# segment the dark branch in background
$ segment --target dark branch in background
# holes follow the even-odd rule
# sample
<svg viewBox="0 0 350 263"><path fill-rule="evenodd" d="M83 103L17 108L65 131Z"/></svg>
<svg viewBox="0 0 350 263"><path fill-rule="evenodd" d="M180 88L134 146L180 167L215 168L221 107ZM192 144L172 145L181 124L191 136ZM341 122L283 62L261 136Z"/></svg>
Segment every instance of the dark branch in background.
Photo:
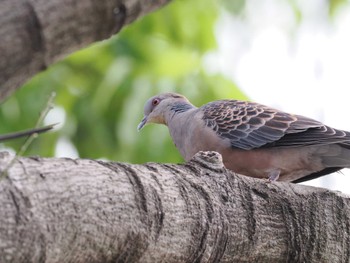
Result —
<svg viewBox="0 0 350 263"><path fill-rule="evenodd" d="M0 4L0 51L1 55L0 66L0 102L5 99L31 77L65 56L94 42L108 38L112 34L120 31L122 27L140 17L166 4L169 0L142 0L137 1L131 0L103 0L99 1L81 0L40 0L36 1L30 0L24 1L2 0Z"/></svg>
<svg viewBox="0 0 350 263"><path fill-rule="evenodd" d="M53 108L53 101L56 95L54 91L49 98L45 107L41 112L34 128L22 131L16 132L10 134L0 135L0 141L15 139L28 136L27 137L27 139L16 154L16 155L8 165L0 174L0 179L1 181L2 177L6 176L8 170L14 163L17 159L18 157L23 155L34 140L38 135L40 133L42 133L52 129L56 124L53 124L42 127L39 127L44 120L44 119L52 108Z"/></svg>
<svg viewBox="0 0 350 263"><path fill-rule="evenodd" d="M47 126L30 129L24 130L6 134L0 135L0 142L9 140L16 139L28 136L45 132L52 129L56 124L50 124L52 125L47 125Z"/></svg>

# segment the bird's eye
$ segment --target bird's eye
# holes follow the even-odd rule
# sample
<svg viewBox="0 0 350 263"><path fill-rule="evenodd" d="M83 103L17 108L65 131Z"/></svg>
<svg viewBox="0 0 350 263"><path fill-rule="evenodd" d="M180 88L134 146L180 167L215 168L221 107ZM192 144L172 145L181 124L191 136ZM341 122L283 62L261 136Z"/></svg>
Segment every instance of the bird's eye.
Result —
<svg viewBox="0 0 350 263"><path fill-rule="evenodd" d="M154 98L156 99L153 99L152 104L154 106L158 105L160 101L158 98Z"/></svg>

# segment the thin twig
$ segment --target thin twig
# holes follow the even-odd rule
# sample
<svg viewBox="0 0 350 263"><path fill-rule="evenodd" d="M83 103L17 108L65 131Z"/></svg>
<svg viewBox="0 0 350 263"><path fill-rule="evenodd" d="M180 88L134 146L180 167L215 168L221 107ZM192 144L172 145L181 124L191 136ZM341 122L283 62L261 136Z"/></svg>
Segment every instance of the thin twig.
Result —
<svg viewBox="0 0 350 263"><path fill-rule="evenodd" d="M34 139L38 137L38 133L32 133L26 140L18 152L1 173L0 176L0 181L2 178L7 176L7 172L13 165L18 159L18 157L23 156L23 155L29 147L34 140ZM39 128L39 127L49 112L53 107L53 101L56 95L56 92L52 92L49 98L45 107L41 112L37 121L35 128Z"/></svg>

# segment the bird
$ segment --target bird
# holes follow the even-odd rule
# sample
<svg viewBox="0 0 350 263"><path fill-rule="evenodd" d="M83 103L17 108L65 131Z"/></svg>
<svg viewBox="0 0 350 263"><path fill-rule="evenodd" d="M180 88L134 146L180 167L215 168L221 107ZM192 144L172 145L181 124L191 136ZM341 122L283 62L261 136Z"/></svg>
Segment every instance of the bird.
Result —
<svg viewBox="0 0 350 263"><path fill-rule="evenodd" d="M281 111L255 102L227 99L212 101L200 107L195 107L184 95L168 92L154 96L147 100L144 107L144 116L137 128L139 132L146 124L153 123L166 125L175 145L184 159L188 162L198 151L214 151L221 154L224 166L233 172L256 178L297 183L306 181L338 171L344 168L350 168L350 132L333 128L311 118Z"/></svg>
<svg viewBox="0 0 350 263"><path fill-rule="evenodd" d="M57 124L51 124L46 126L35 128L19 131L11 133L0 135L0 142L4 142L5 141L19 138L23 137L27 137L32 135L42 133L50 130Z"/></svg>

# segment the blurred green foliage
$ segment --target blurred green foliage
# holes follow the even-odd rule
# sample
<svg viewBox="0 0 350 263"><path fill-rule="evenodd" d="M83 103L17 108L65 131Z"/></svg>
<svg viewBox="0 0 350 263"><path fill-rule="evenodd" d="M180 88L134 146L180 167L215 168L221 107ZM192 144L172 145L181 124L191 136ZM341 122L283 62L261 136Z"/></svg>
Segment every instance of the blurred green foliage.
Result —
<svg viewBox="0 0 350 263"><path fill-rule="evenodd" d="M64 138L72 143L82 158L103 158L134 163L141 163L149 161L164 162L178 162L182 160L172 142L165 126L155 125L146 126L139 134L135 128L143 116L143 105L148 98L160 92L173 91L185 94L196 106L215 99L226 98L246 99L235 84L221 75L212 75L205 71L204 56L217 47L214 32L217 19L222 8L234 15L244 14L245 0L193 0L189 1L177 0L165 7L137 21L125 28L116 36L73 54L64 60L52 66L44 72L37 75L13 96L0 106L0 134L34 126L39 115L52 91L57 93L55 103L65 114L61 129L39 136L26 155L54 156L59 138ZM346 0L329 0L329 14L332 15ZM297 2L293 0L284 0L290 5L299 21L303 18ZM17 151L23 143L23 139L5 143Z"/></svg>
<svg viewBox="0 0 350 263"><path fill-rule="evenodd" d="M116 36L73 54L35 77L2 105L0 113L1 122L0 133L5 133L33 126L52 91L57 93L55 105L64 109L66 118L61 129L39 137L31 147L27 155L53 156L58 139L65 138L72 142L78 151L80 158L103 158L134 163L140 163L149 161L166 162L178 162L182 160L172 142L165 126L153 125L148 126L138 133L136 128L143 115L143 105L148 98L160 92L173 91L186 95L195 104L200 105L214 99L227 97L244 98L244 96L232 82L219 75L208 75L203 66L203 58L206 53L216 47L214 28L220 10L216 0L200 0L182 1L178 0L154 13L143 18L128 26ZM17 150L24 140L6 143Z"/></svg>
<svg viewBox="0 0 350 263"><path fill-rule="evenodd" d="M328 10L330 17L334 17L339 9L343 6L346 6L344 5L349 3L349 1L347 0L328 0L329 4L328 3L329 8Z"/></svg>

